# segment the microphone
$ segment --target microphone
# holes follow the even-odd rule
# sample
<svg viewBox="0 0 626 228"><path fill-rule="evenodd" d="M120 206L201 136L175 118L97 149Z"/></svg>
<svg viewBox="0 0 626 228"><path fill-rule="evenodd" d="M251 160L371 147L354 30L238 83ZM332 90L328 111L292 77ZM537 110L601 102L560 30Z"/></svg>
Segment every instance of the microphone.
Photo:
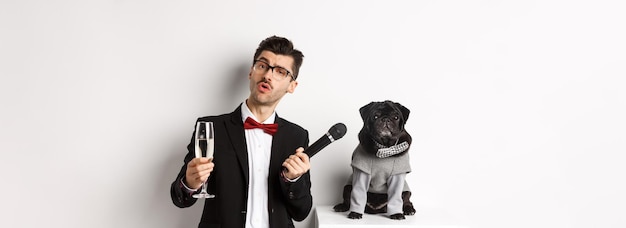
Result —
<svg viewBox="0 0 626 228"><path fill-rule="evenodd" d="M306 149L303 151L310 157L312 157L321 150L327 146L331 143L343 137L345 134L347 130L346 126L342 123L338 123L334 125L323 135L323 136L312 144Z"/></svg>

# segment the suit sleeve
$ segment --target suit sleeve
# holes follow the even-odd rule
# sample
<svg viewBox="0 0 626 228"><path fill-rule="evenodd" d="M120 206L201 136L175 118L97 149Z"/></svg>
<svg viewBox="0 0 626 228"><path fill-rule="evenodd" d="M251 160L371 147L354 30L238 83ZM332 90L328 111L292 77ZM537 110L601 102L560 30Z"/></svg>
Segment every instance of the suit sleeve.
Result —
<svg viewBox="0 0 626 228"><path fill-rule="evenodd" d="M193 134L195 134L194 130L190 144L187 146L188 152L184 160L183 165L179 173L174 180L171 185L170 192L171 198L175 206L180 208L184 208L192 206L198 199L192 197L190 193L184 187L181 182L185 176L186 172L186 167L188 163L191 159L195 157L195 153Z"/></svg>
<svg viewBox="0 0 626 228"><path fill-rule="evenodd" d="M290 182L286 180L281 176L279 176L280 180L279 181L283 195L283 196L286 201L286 205L287 211L292 218L296 221L302 221L307 217L311 210L312 206L312 202L310 174L310 170L301 176L298 180L294 182ZM307 148L309 143L308 136L308 132L305 130L302 137L302 147Z"/></svg>
<svg viewBox="0 0 626 228"><path fill-rule="evenodd" d="M301 221L305 219L308 215L312 207L312 197L310 189L311 185L309 171L303 175L295 182L290 182L283 179L283 177L280 177L281 188L283 192L284 196L286 200L286 207L289 214L295 221Z"/></svg>

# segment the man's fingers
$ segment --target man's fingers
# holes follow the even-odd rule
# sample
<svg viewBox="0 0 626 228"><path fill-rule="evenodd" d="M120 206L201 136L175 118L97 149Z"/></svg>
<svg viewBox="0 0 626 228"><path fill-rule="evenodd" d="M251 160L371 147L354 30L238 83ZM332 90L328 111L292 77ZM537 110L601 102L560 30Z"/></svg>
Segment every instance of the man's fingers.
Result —
<svg viewBox="0 0 626 228"><path fill-rule="evenodd" d="M292 165L290 163L286 162L284 162L283 164L283 168L284 167L286 168L288 172L292 172L293 168L294 169Z"/></svg>
<svg viewBox="0 0 626 228"><path fill-rule="evenodd" d="M307 155L304 153L297 153L293 155L290 155L289 159L294 165L303 168L301 169L306 169L310 168L309 159L308 155Z"/></svg>
<svg viewBox="0 0 626 228"><path fill-rule="evenodd" d="M206 181L212 172L214 168L214 163L212 162L212 158L194 158L188 163L187 168L186 174L187 178L189 184L193 185L197 185L201 184Z"/></svg>
<svg viewBox="0 0 626 228"><path fill-rule="evenodd" d="M202 176L210 174L213 170L213 166L212 164L208 164L206 165L202 165L197 171L198 175Z"/></svg>
<svg viewBox="0 0 626 228"><path fill-rule="evenodd" d="M303 163L299 156L294 155L290 155L286 162L291 165L294 170L298 170L296 169L304 164Z"/></svg>
<svg viewBox="0 0 626 228"><path fill-rule="evenodd" d="M302 168L297 162L293 161L289 161L287 162L286 162L282 165L291 173L301 173L303 169Z"/></svg>
<svg viewBox="0 0 626 228"><path fill-rule="evenodd" d="M194 158L188 163L187 167L190 168L204 169L211 168L215 165L214 164L212 161L212 158Z"/></svg>
<svg viewBox="0 0 626 228"><path fill-rule="evenodd" d="M305 163L309 163L309 156L307 154L300 152L295 154L298 158Z"/></svg>
<svg viewBox="0 0 626 228"><path fill-rule="evenodd" d="M290 162L294 163L299 166L300 165L303 163L302 159L297 155L299 154L294 154L296 155L290 155L289 159L290 161ZM301 154L303 153L298 153Z"/></svg>
<svg viewBox="0 0 626 228"><path fill-rule="evenodd" d="M304 173L306 169L306 167L302 161L299 160L301 159L288 159L283 165L288 171L289 172L293 174L299 175Z"/></svg>

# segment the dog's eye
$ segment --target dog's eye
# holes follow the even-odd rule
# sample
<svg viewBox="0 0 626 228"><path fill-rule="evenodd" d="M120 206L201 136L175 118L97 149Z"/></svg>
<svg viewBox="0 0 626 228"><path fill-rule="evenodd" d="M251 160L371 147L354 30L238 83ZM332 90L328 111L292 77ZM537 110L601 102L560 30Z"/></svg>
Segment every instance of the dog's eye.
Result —
<svg viewBox="0 0 626 228"><path fill-rule="evenodd" d="M377 119L380 117L378 115L373 115L375 116L372 118Z"/></svg>
<svg viewBox="0 0 626 228"><path fill-rule="evenodd" d="M394 120L398 120L400 118L398 116L394 116Z"/></svg>

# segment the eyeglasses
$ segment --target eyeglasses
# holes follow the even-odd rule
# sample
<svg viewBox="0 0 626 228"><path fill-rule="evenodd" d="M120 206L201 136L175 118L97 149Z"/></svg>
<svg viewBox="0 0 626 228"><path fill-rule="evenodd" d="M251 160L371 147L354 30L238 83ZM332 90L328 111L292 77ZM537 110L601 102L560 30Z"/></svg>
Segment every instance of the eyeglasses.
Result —
<svg viewBox="0 0 626 228"><path fill-rule="evenodd" d="M277 80L282 80L288 77L289 75L294 81L295 79L293 75L293 74L286 69L280 66L271 66L266 62L262 60L255 60L253 64L253 70L258 73L264 74L268 72L271 68L273 78Z"/></svg>

